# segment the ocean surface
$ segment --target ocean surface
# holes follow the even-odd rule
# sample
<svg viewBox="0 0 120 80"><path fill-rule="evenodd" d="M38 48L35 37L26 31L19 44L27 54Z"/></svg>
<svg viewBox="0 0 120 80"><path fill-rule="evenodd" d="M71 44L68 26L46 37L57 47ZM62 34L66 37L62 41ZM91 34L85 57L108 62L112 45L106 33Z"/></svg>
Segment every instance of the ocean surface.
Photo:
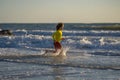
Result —
<svg viewBox="0 0 120 80"><path fill-rule="evenodd" d="M32 24L34 23L24 24L14 24L10 23L12 24L0 24L0 30L4 29L4 30L8 29L12 31L13 35L11 36L6 36L0 35L0 80L120 80L120 23L96 23L92 24L72 23L65 23L64 29L63 32L63 37L66 39L61 42L61 43L64 49L69 49L67 52L67 56L65 57L47 57L41 56L45 51L49 49L54 50L53 42L52 39L51 35L55 32L56 23L48 23Z"/></svg>

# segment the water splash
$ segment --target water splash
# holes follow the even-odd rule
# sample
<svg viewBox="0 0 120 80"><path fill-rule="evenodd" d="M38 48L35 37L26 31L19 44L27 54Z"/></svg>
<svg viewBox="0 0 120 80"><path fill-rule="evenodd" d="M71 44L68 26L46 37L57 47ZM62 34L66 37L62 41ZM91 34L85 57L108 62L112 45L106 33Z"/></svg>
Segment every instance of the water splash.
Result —
<svg viewBox="0 0 120 80"><path fill-rule="evenodd" d="M103 36L99 41L100 41L100 44L101 46L105 44Z"/></svg>

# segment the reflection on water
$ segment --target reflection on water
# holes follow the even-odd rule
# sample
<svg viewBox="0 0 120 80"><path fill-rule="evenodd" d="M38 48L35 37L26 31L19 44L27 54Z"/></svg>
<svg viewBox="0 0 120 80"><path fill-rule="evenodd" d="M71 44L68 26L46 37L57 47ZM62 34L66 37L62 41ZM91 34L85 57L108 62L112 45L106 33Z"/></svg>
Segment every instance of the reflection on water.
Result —
<svg viewBox="0 0 120 80"><path fill-rule="evenodd" d="M62 79L66 80L65 79L63 75L64 73L62 69L60 68L62 67L51 67L53 68L53 72L54 76L53 75L54 79L55 80L64 80Z"/></svg>
<svg viewBox="0 0 120 80"><path fill-rule="evenodd" d="M55 66L53 68L52 66L53 72L53 74L54 80L65 80L64 75L65 74L62 68L63 67ZM53 62L51 63L56 64L64 64L65 62L66 57L54 57L53 60Z"/></svg>

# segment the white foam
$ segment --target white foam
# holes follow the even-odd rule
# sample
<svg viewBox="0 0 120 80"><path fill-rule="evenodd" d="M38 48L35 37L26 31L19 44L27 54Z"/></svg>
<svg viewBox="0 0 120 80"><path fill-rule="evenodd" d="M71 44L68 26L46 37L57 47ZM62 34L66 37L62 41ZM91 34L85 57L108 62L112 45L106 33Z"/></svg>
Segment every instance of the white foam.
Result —
<svg viewBox="0 0 120 80"><path fill-rule="evenodd" d="M87 44L91 44L93 43L86 38L88 37L85 37L81 40L79 41L82 43Z"/></svg>
<svg viewBox="0 0 120 80"><path fill-rule="evenodd" d="M105 44L103 36L99 41L100 41L100 44L101 46Z"/></svg>

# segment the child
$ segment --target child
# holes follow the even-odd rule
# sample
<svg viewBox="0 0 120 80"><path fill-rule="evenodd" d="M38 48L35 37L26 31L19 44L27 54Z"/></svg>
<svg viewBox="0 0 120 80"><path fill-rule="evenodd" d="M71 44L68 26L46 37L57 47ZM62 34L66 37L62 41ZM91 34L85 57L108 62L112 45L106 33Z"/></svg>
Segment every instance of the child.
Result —
<svg viewBox="0 0 120 80"><path fill-rule="evenodd" d="M56 27L56 32L53 33L52 37L54 42L55 52L55 54L58 50L62 49L62 45L60 44L61 40L64 40L64 38L62 38L62 32L64 25L63 23L58 23Z"/></svg>

